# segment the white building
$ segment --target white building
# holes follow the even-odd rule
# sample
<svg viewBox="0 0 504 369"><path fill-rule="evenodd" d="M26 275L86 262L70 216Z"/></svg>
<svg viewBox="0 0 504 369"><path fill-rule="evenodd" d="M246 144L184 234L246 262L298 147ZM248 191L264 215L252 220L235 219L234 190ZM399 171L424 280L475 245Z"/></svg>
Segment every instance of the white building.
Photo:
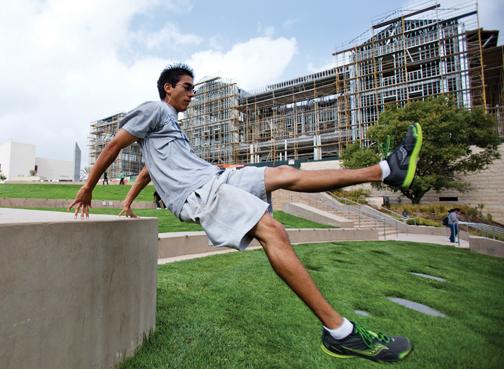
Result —
<svg viewBox="0 0 504 369"><path fill-rule="evenodd" d="M75 177L74 171L77 166L75 161L59 160L36 157L36 146L32 144L28 144L9 141L0 145L0 172L10 181L35 181L39 180L48 181L72 181Z"/></svg>

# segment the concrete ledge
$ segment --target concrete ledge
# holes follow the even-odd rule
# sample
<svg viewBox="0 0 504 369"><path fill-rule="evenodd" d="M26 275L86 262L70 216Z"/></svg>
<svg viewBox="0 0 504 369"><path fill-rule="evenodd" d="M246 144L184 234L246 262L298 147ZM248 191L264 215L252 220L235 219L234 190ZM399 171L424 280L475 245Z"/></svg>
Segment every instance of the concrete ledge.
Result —
<svg viewBox="0 0 504 369"><path fill-rule="evenodd" d="M185 255L203 253L229 249L227 248L217 248L213 246L209 246L208 238L205 233L206 232L181 232L159 233L158 238L158 257L159 259Z"/></svg>
<svg viewBox="0 0 504 369"><path fill-rule="evenodd" d="M148 218L133 221L113 216L93 216L88 220L74 220L71 213L36 211L0 208L0 368L5 369L106 369L113 368L125 358L132 355L143 340L155 327L157 251L157 219Z"/></svg>
<svg viewBox="0 0 504 369"><path fill-rule="evenodd" d="M209 246L207 235L203 232L174 232L172 233L160 233L158 243L158 258L163 259L194 254L201 254L218 251L229 251L230 248ZM327 242L353 240L378 240L378 231L373 229L366 230L348 229L337 228L339 229L286 229L292 244ZM253 240L249 247L259 246L258 240Z"/></svg>
<svg viewBox="0 0 504 369"><path fill-rule="evenodd" d="M482 254L497 257L504 258L504 242L483 237L471 236L470 235L469 240L470 250Z"/></svg>
<svg viewBox="0 0 504 369"><path fill-rule="evenodd" d="M339 241L349 241L357 240L361 241L368 240L378 240L378 230L373 229L338 228L340 229L288 229L287 231L290 239L293 244L304 243L328 242Z"/></svg>
<svg viewBox="0 0 504 369"><path fill-rule="evenodd" d="M71 200L51 199L30 199L0 198L0 207L15 208L66 208L71 202ZM103 208L107 207L112 208L122 208L122 201L116 200L93 200L91 205L95 208ZM155 204L153 202L143 201L135 202L135 208L142 209L155 208Z"/></svg>
<svg viewBox="0 0 504 369"><path fill-rule="evenodd" d="M450 232L448 227L443 227L422 226L408 225L407 225L403 223L401 228L400 226L400 230L403 232L418 234L431 235L437 235L442 236L446 235L448 237Z"/></svg>
<svg viewBox="0 0 504 369"><path fill-rule="evenodd" d="M316 208L302 203L284 203L282 210L289 214L297 216L318 223L350 228L354 226L353 222L343 217L339 216L333 214Z"/></svg>

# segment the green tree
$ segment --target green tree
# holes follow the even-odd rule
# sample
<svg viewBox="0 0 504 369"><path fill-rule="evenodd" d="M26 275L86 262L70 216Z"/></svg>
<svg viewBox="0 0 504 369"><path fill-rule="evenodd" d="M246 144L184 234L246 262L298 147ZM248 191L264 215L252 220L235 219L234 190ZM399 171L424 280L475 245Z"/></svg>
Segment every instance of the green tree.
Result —
<svg viewBox="0 0 504 369"><path fill-rule="evenodd" d="M424 194L431 190L455 189L462 192L469 190L469 185L461 179L459 175L484 169L494 160L499 158L498 146L501 142L496 131L495 119L480 109L469 110L462 108L457 108L453 101L445 97L438 97L409 103L403 108L391 107L381 114L378 124L368 130L368 137L376 143L368 149L358 150L351 146L348 156L343 155L343 166L353 168L368 165L369 161L361 159L371 156L366 152L371 150L376 154L380 154L383 158L383 148L389 146L393 148L399 145L405 135L409 125L416 122L420 123L423 129L423 145L417 168L417 174L409 190L399 190L414 203L419 203Z"/></svg>

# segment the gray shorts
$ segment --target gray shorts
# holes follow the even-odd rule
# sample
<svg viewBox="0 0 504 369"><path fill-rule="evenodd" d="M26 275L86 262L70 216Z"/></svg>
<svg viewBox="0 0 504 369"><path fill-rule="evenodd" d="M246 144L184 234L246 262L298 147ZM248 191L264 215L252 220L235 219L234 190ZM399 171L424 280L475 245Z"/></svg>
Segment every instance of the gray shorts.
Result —
<svg viewBox="0 0 504 369"><path fill-rule="evenodd" d="M193 222L201 224L209 238L210 242L215 246L225 246L243 250L247 247L253 238L247 234L259 221L266 211L272 212L270 194L265 192L264 175L265 167L260 168L254 167L246 167L242 169L228 169L194 192L190 194L185 203L180 214L180 220L188 222Z"/></svg>

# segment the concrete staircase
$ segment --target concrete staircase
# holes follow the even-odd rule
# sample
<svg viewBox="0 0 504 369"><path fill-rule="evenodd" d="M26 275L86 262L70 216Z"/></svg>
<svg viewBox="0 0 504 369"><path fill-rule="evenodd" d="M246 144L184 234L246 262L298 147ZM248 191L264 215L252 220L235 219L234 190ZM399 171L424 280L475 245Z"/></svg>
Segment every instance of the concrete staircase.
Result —
<svg viewBox="0 0 504 369"><path fill-rule="evenodd" d="M373 229L378 231L379 239L394 239L398 233L397 228L391 218L386 215L372 211L372 209L364 209L368 207L353 205L346 205L341 203L333 198L329 194L323 193L299 193L283 190L273 191L273 205L274 209L288 209L289 207L283 205L291 203L301 203L334 215L339 218L343 218L353 223L353 228L362 229Z"/></svg>

